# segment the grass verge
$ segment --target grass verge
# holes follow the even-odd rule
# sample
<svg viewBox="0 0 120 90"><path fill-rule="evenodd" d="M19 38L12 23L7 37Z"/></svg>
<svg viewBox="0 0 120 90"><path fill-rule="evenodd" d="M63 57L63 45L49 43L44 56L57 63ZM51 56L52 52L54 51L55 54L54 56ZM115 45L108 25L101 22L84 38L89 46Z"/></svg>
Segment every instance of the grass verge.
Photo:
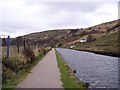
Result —
<svg viewBox="0 0 120 90"><path fill-rule="evenodd" d="M34 62L30 64L25 68L17 73L15 73L10 70L9 71L10 75L11 73L12 78L6 81L7 82L2 85L2 90L7 90L5 89L13 90L14 90L14 89L17 85L19 83L25 79L32 69L38 62L42 60L42 58L47 54L43 54L45 55L37 56L37 58L38 59L34 60Z"/></svg>
<svg viewBox="0 0 120 90"><path fill-rule="evenodd" d="M60 70L61 76L61 80L63 84L62 83L63 88L67 89L71 89L69 88L73 89L71 88L76 89L85 90L85 84L79 81L71 70L67 64L66 65L59 53L56 51L56 56L58 64L58 66Z"/></svg>

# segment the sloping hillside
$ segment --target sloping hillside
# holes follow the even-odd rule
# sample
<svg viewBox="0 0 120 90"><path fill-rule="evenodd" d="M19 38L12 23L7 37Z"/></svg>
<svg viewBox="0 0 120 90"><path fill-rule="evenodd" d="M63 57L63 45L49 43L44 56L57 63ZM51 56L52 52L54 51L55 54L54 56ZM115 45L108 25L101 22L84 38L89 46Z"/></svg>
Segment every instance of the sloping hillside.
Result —
<svg viewBox="0 0 120 90"><path fill-rule="evenodd" d="M66 45L63 47L70 48L70 46L74 46L76 47L72 49L87 51L93 52L97 53L102 54L113 56L120 56L119 48L120 44L119 45L120 39L119 40L120 32L118 31L108 34L105 34L101 36L98 37L97 35L93 35L93 38L94 36L96 40L91 42L81 43L78 41L74 43L68 44L70 45Z"/></svg>
<svg viewBox="0 0 120 90"><path fill-rule="evenodd" d="M24 43L24 39L26 44L35 45L39 45L39 47L44 47L46 46L55 47L71 44L72 42L72 44L77 42L84 37L88 38L86 37L90 34L91 34L95 36L96 37L101 37L105 35L105 36L118 31L118 29L120 26L118 22L118 20L114 20L116 21L106 22L108 23L103 23L99 25L94 26L86 28L82 29L84 28L78 29L80 28L74 29L62 29L52 30L41 32L28 34L28 35L21 36L13 39L12 40L11 44L14 45L20 41L20 45L23 45ZM106 40L107 41L109 41L107 37Z"/></svg>

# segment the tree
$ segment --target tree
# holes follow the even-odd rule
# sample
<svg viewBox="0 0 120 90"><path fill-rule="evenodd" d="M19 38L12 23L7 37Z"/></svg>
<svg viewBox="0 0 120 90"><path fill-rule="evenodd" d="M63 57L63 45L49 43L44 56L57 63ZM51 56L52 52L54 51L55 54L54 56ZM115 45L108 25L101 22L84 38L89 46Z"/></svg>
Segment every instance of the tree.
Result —
<svg viewBox="0 0 120 90"><path fill-rule="evenodd" d="M91 27L89 27L89 30L91 30Z"/></svg>
<svg viewBox="0 0 120 90"><path fill-rule="evenodd" d="M61 47L63 45L60 43L59 42L58 47Z"/></svg>
<svg viewBox="0 0 120 90"><path fill-rule="evenodd" d="M81 31L80 36L83 36L87 34L87 32L85 31Z"/></svg>
<svg viewBox="0 0 120 90"><path fill-rule="evenodd" d="M2 40L2 45L5 46L7 45L6 40L4 37Z"/></svg>
<svg viewBox="0 0 120 90"><path fill-rule="evenodd" d="M87 42L91 42L95 40L95 39L90 33L87 38Z"/></svg>

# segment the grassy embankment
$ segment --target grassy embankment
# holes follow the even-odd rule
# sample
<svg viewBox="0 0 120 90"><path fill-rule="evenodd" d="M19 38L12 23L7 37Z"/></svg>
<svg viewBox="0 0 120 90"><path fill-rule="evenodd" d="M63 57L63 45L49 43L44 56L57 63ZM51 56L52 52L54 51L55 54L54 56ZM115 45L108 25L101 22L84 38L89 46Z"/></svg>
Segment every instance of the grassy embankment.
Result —
<svg viewBox="0 0 120 90"><path fill-rule="evenodd" d="M16 87L17 84L26 78L27 74L29 74L32 68L41 60L42 60L42 59L46 54L49 50L50 49L41 49L41 50L34 52L35 57L33 57L35 58L31 60L30 57L31 59L33 55L26 57L22 55L17 54L19 55L12 57L11 57L8 59L5 57L2 58L3 62L2 61L3 65L3 90L9 89L12 90ZM32 52L30 50L28 55Z"/></svg>
<svg viewBox="0 0 120 90"><path fill-rule="evenodd" d="M76 47L72 49L78 50L87 51L96 53L105 55L114 56L118 56L116 57L120 56L120 53L118 49L119 49L119 45L120 39L119 41L120 32L116 32L114 33L109 34L107 35L103 35L100 37L99 38L97 34L96 38L95 36L93 36L97 39L95 41L83 43L78 42L64 47L66 48L70 48L71 45L74 45Z"/></svg>
<svg viewBox="0 0 120 90"><path fill-rule="evenodd" d="M78 80L75 75L72 71L67 64L66 65L59 53L56 51L56 56L58 64L59 70L60 68L61 76L61 80L63 84L62 83L63 88L68 89L72 88L75 89L85 90L86 85Z"/></svg>

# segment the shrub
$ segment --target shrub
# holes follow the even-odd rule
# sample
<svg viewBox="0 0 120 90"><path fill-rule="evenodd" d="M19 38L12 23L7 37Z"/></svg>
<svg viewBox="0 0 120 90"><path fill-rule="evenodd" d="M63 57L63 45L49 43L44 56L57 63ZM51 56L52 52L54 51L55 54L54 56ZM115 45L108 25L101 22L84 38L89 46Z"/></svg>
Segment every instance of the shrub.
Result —
<svg viewBox="0 0 120 90"><path fill-rule="evenodd" d="M111 31L115 29L115 28L119 28L120 26L119 24L117 24L112 27L107 28L106 33L107 34Z"/></svg>
<svg viewBox="0 0 120 90"><path fill-rule="evenodd" d="M23 50L23 54L26 58L28 63L29 62L33 62L34 59L35 61L35 55L33 51L34 50L28 49L30 48L26 48Z"/></svg>
<svg viewBox="0 0 120 90"><path fill-rule="evenodd" d="M58 47L61 47L63 45L60 43L59 42Z"/></svg>
<svg viewBox="0 0 120 90"><path fill-rule="evenodd" d="M3 84L8 80L12 78L16 75L11 69L5 67L7 66L3 65L2 66L2 82Z"/></svg>
<svg viewBox="0 0 120 90"><path fill-rule="evenodd" d="M87 35L87 32L85 31L81 31L80 36L82 36Z"/></svg>
<svg viewBox="0 0 120 90"><path fill-rule="evenodd" d="M44 53L44 49L42 48L40 48L38 49L39 55L43 55Z"/></svg>
<svg viewBox="0 0 120 90"><path fill-rule="evenodd" d="M69 34L77 33L79 30L79 28L75 29L71 29L70 33Z"/></svg>
<svg viewBox="0 0 120 90"><path fill-rule="evenodd" d="M95 40L95 38L90 34L89 36L88 34L87 41L87 42L91 42Z"/></svg>
<svg viewBox="0 0 120 90"><path fill-rule="evenodd" d="M91 30L91 27L89 27L89 30Z"/></svg>
<svg viewBox="0 0 120 90"><path fill-rule="evenodd" d="M2 64L8 68L12 70L16 73L20 70L22 70L25 66L26 62L25 64L26 60L22 55L18 55L13 57L8 58L4 57L2 59Z"/></svg>

